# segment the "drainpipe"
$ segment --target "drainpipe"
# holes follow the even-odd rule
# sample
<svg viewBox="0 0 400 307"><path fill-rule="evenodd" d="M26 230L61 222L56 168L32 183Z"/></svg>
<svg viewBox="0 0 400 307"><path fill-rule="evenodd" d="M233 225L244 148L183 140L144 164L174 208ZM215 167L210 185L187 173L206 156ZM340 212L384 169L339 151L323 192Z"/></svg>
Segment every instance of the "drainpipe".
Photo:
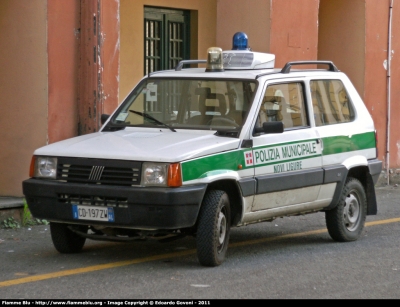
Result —
<svg viewBox="0 0 400 307"><path fill-rule="evenodd" d="M390 113L391 109L390 107L391 101L390 97L391 89L390 83L391 84L390 78L391 72L391 62L392 52L391 48L392 40L391 34L392 36L392 15L393 1L395 0L391 0L390 2L389 11L389 22L388 39L387 62L387 129L386 133L387 137L386 150L386 165L387 185L391 184L390 183L389 176L390 175L389 170L389 162L390 154L389 156L390 142Z"/></svg>

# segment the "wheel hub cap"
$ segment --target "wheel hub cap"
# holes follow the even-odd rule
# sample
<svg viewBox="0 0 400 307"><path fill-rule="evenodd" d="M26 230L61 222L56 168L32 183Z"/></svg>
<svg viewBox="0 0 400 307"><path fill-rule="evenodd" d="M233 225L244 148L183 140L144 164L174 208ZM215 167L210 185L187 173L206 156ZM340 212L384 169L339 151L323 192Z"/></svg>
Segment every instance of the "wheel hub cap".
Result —
<svg viewBox="0 0 400 307"><path fill-rule="evenodd" d="M218 240L219 240L219 244L221 245L223 244L225 240L226 230L226 220L225 216L221 211L219 214L217 227L219 235Z"/></svg>
<svg viewBox="0 0 400 307"><path fill-rule="evenodd" d="M351 231L358 227L357 226L357 225L359 221L360 213L360 205L355 195L351 194L346 198L344 210L344 216L346 228Z"/></svg>

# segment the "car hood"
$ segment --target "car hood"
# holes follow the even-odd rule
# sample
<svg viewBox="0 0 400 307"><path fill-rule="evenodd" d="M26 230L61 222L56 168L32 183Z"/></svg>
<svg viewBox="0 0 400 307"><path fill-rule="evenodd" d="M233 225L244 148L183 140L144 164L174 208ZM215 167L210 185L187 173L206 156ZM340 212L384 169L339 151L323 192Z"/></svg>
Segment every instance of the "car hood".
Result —
<svg viewBox="0 0 400 307"><path fill-rule="evenodd" d="M155 129L132 130L128 128L127 129L114 132L98 132L76 137L48 145L37 149L34 154L39 155L74 157L129 160L163 162L177 162L202 156L238 148L241 140L237 138L222 137L214 135L215 131L199 131L177 130L177 132L173 132L167 129L163 130Z"/></svg>

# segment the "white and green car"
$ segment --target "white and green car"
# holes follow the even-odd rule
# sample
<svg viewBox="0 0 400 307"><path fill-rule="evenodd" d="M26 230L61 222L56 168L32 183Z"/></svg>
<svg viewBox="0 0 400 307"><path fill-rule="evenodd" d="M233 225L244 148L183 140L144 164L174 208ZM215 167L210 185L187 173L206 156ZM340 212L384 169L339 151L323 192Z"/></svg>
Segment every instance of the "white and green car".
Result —
<svg viewBox="0 0 400 307"><path fill-rule="evenodd" d="M366 216L378 213L374 186L382 170L382 162L377 159L376 136L373 120L358 93L346 75L338 70L332 62L324 61L290 62L280 69L274 68L275 55L253 52L236 36L233 50L223 51L219 48L209 48L207 60L181 61L174 70L158 71L145 76L131 92L113 114L102 116L103 125L99 132L72 138L37 149L32 160L31 178L23 182L23 191L33 216L50 221L51 236L55 247L61 253L79 252L83 247L86 239L126 241L150 237L163 239L191 235L196 239L198 261L205 266L218 266L225 260L231 227L273 220L280 217L325 211L327 228L332 239L338 241L351 241L359 238L363 230ZM183 65L206 62L207 68L183 68ZM297 69L305 64L319 65L320 69Z"/></svg>

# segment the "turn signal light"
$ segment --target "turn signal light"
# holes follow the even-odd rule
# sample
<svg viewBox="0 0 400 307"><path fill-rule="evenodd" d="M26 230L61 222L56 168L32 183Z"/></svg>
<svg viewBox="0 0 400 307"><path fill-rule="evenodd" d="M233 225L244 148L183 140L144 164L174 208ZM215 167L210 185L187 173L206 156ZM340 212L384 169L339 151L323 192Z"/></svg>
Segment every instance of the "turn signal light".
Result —
<svg viewBox="0 0 400 307"><path fill-rule="evenodd" d="M34 177L34 173L35 161L35 156L32 156L31 163L30 162L29 176L30 178Z"/></svg>
<svg viewBox="0 0 400 307"><path fill-rule="evenodd" d="M166 184L170 187L178 187L182 186L182 178L181 167L180 163L169 164L168 175L168 184Z"/></svg>

